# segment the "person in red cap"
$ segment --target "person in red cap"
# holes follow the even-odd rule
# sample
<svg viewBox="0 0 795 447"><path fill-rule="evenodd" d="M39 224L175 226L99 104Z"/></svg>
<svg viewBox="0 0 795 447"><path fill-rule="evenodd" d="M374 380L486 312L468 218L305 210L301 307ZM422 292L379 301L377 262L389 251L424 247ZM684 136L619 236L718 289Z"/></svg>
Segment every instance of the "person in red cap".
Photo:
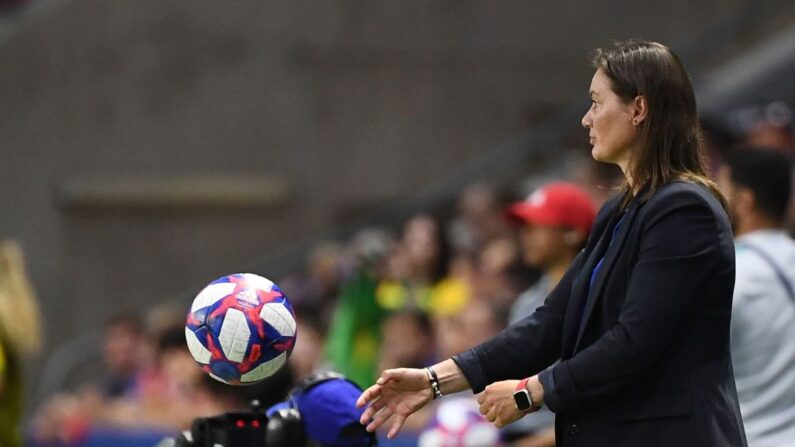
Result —
<svg viewBox="0 0 795 447"><path fill-rule="evenodd" d="M584 247L596 214L595 205L587 192L572 183L562 182L553 182L540 187L523 201L510 204L506 211L508 218L522 226L521 233L522 254L526 264L541 270L542 274L537 282L519 295L510 310L509 323L513 324L531 315L560 281L580 250ZM508 442L521 442L539 446L555 446L554 414L545 407L534 414L503 428L503 439Z"/></svg>
<svg viewBox="0 0 795 447"><path fill-rule="evenodd" d="M574 184L563 182L554 182L543 186L534 192L524 201L510 204L506 212L510 219L522 224L521 241L523 257L527 264L542 270L542 276L535 285L520 295L511 309L510 320L511 324L529 315L541 304L546 296L558 283L579 251L584 247L596 214L595 206L588 193Z"/></svg>

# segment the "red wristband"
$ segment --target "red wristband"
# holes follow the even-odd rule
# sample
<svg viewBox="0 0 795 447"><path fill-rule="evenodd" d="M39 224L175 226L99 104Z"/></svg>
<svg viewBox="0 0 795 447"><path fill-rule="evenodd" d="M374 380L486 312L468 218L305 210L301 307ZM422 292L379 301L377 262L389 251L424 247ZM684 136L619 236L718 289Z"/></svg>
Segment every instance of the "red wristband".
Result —
<svg viewBox="0 0 795 447"><path fill-rule="evenodd" d="M523 389L526 389L526 385L529 380L529 377L522 379L518 384L515 390L515 391L519 391Z"/></svg>

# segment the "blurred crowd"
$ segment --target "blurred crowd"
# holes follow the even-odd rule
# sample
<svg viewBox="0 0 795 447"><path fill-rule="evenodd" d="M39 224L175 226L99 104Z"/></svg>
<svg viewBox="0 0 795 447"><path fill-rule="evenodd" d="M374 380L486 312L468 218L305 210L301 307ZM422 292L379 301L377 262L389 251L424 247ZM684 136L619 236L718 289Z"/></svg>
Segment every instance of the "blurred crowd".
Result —
<svg viewBox="0 0 795 447"><path fill-rule="evenodd" d="M106 323L102 340L102 354L105 370L104 380L79 386L76 390L62 392L51 397L38 408L27 431L28 437L26 445L42 446L131 445L154 445L159 439L189 427L194 418L212 416L239 409L245 409L251 399L260 399L263 405L271 405L283 400L292 383L292 377L287 370L272 377L269 381L250 387L230 387L212 379L199 369L186 347L184 323L186 309L169 307L150 311L145 320L135 314L120 314Z"/></svg>
<svg viewBox="0 0 795 447"><path fill-rule="evenodd" d="M113 438L116 445L129 445L117 439L139 439L142 443L188 427L193 418L244 408L253 397L268 405L282 400L293 382L315 371L333 368L363 387L369 386L384 368L425 366L466 349L496 334L509 323L525 317L541 304L585 242L596 212L622 181L620 170L590 161L587 145L577 146L561 153L571 168L561 179L532 177L517 185L479 183L468 186L451 206L417 212L396 228L364 228L347 241L324 241L308 253L305 269L277 281L293 303L298 319L298 341L287 368L258 387L229 387L214 381L196 367L184 342L184 309L164 307L143 316L122 314L105 323L103 354L106 379L52 396L37 408L26 431L30 446L69 446L102 445ZM381 445L459 446L482 445L554 446L553 416L547 412L535 413L500 431L480 417L473 396L442 399L408 420L402 436ZM716 180L734 155L757 151L777 154L791 172L795 153L795 136L789 108L780 102L736 112L727 120L704 120L704 136L709 152L709 166ZM794 229L791 207L779 224ZM8 333L1 342L13 352ZM9 388L0 385L0 394L5 398ZM751 212L730 205L734 213ZM783 365L795 371L795 362ZM782 267L792 271L794 263Z"/></svg>

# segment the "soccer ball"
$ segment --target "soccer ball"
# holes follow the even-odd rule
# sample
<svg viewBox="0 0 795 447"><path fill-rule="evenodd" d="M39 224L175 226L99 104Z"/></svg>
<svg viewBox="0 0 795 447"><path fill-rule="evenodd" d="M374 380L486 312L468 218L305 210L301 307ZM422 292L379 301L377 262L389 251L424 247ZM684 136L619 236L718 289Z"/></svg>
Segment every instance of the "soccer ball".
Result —
<svg viewBox="0 0 795 447"><path fill-rule="evenodd" d="M228 384L239 385L251 384L263 380L277 372L286 362L294 347L297 334L295 316L292 307L281 289L271 281L258 275L243 273L222 277L207 285L195 298L187 316L185 334L190 353L205 372L215 379Z"/></svg>

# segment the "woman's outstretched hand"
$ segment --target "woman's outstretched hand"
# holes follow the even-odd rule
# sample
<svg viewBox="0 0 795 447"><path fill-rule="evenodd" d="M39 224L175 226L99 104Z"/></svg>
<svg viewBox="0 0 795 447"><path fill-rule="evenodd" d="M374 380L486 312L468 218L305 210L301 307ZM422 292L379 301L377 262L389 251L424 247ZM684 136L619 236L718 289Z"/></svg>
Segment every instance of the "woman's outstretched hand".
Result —
<svg viewBox="0 0 795 447"><path fill-rule="evenodd" d="M426 370L420 369L398 368L384 371L374 385L365 390L357 401L357 409L369 403L369 407L365 410L360 419L360 423L367 426L367 431L372 432L395 416L387 436L390 440L398 433L408 416L425 406L434 397Z"/></svg>

